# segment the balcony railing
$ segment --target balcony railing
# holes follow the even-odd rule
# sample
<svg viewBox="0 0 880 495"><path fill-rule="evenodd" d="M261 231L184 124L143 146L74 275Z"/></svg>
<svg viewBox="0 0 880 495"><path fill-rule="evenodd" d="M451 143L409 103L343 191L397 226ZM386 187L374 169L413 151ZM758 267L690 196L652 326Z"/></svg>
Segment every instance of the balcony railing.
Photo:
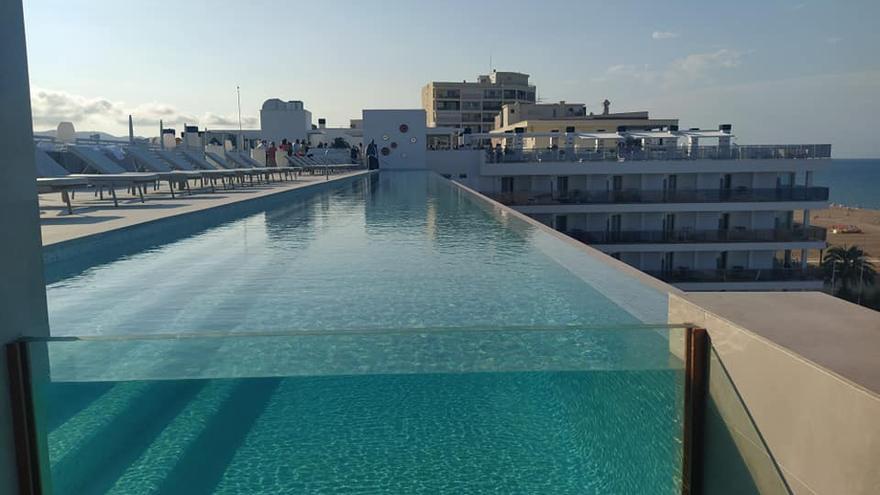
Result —
<svg viewBox="0 0 880 495"><path fill-rule="evenodd" d="M787 144L787 145L701 146L688 149L683 147L647 149L635 148L619 148L594 151L588 150L545 149L541 150L532 149L518 150L508 149L502 152L497 152L493 149L487 150L486 163L547 162L586 162L664 160L694 160L701 159L724 160L767 159L811 159L831 157L831 144Z"/></svg>
<svg viewBox="0 0 880 495"><path fill-rule="evenodd" d="M655 230L651 231L588 231L576 229L565 232L571 237L588 244L622 244L645 243L687 243L742 242L789 242L826 241L826 229L818 227L807 227L797 226L792 229L737 229L723 230L681 229L670 231Z"/></svg>
<svg viewBox="0 0 880 495"><path fill-rule="evenodd" d="M823 271L817 267L810 266L806 268L786 268L752 269L737 268L729 269L694 269L681 267L676 269L663 271L654 271L644 270L647 274L669 283L750 282L801 281L819 281L824 279Z"/></svg>
<svg viewBox="0 0 880 495"><path fill-rule="evenodd" d="M814 187L796 186L794 187L770 188L703 189L687 190L636 190L602 191L573 190L563 193L542 193L520 192L488 194L494 199L504 204L514 206L537 205L586 204L643 203L701 203L736 202L828 201L830 190L826 187Z"/></svg>

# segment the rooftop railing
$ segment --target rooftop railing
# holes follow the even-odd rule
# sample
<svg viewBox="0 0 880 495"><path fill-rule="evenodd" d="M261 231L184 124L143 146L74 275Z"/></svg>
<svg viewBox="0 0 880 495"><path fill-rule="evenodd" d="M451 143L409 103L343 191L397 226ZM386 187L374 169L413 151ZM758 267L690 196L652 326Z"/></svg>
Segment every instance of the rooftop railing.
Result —
<svg viewBox="0 0 880 495"><path fill-rule="evenodd" d="M587 162L665 160L736 160L759 159L814 159L831 157L831 144L786 144L784 145L761 145L701 146L688 148L680 147L663 147L651 149L631 148L621 148L593 150L573 149L527 149L519 150L509 149L497 152L493 149L487 149L486 163L549 162Z"/></svg>
<svg viewBox="0 0 880 495"><path fill-rule="evenodd" d="M755 229L735 228L726 230L716 229L692 229L684 228L671 231L653 230L625 231L589 231L576 229L565 232L571 237L585 243L592 244L670 243L762 242L793 242L826 241L826 229L819 227L808 227L796 226L791 229Z"/></svg>
<svg viewBox="0 0 880 495"><path fill-rule="evenodd" d="M539 205L584 204L664 203L705 203L728 202L762 202L827 201L829 197L829 189L825 187L794 186L775 188L695 189L691 190L636 190L604 191L572 190L562 193L533 193L529 192L487 193L490 197L504 204L514 206Z"/></svg>
<svg viewBox="0 0 880 495"><path fill-rule="evenodd" d="M789 281L818 281L824 279L824 272L818 267L810 266L806 268L785 268L751 269L740 268L724 269L696 269L681 267L673 270L657 271L644 270L647 274L669 283L700 283L723 282L766 282Z"/></svg>

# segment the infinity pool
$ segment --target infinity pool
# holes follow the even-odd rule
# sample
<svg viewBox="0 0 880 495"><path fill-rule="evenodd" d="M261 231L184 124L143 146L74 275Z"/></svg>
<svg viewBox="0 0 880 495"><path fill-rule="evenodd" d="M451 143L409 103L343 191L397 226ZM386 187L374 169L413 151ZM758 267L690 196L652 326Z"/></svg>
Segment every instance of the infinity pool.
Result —
<svg viewBox="0 0 880 495"><path fill-rule="evenodd" d="M503 217L434 175L415 173L383 173L379 178L355 180L339 189L310 196L295 196L287 205L224 224L198 234L82 271L77 275L48 285L47 294L52 335L136 334L211 331L271 331L305 329L382 328L588 324L595 325L666 321L666 297L519 219Z"/></svg>
<svg viewBox="0 0 880 495"><path fill-rule="evenodd" d="M171 231L162 245L91 267L87 259L68 277L51 283L47 290L53 336L77 335L88 339L32 343L36 364L46 355L49 378L36 380L35 399L54 493L184 494L415 493L680 494L682 365L670 352L670 335L665 323L665 294L641 283L572 244L476 199L437 176L419 173L384 173L351 180L328 192L290 195L289 203L178 238Z"/></svg>

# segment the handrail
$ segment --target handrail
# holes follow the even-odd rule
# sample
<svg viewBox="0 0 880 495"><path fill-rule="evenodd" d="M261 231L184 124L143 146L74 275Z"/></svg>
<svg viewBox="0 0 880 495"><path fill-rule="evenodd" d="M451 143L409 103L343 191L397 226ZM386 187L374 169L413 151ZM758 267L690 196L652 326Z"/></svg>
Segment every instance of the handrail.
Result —
<svg viewBox="0 0 880 495"><path fill-rule="evenodd" d="M165 340L277 337L364 335L401 335L457 333L464 332L481 333L504 332L547 332L629 330L649 330L687 328L686 324L665 323L651 324L566 325L524 325L495 327L491 326L443 327L404 328L393 329L372 328L272 331L257 331L253 332L241 331L210 331L167 333L151 333L104 335L57 336L21 337L20 342L57 342Z"/></svg>
<svg viewBox="0 0 880 495"><path fill-rule="evenodd" d="M682 228L671 231L657 230L634 230L611 231L607 230L591 231L574 229L564 232L569 236L582 242L590 244L663 243L739 242L776 242L825 241L828 233L824 228L812 226L805 227L797 226L793 228L761 229L690 229Z"/></svg>
<svg viewBox="0 0 880 495"><path fill-rule="evenodd" d="M534 148L515 149L511 148L501 149L486 148L485 163L550 162L640 161L651 160L695 160L700 159L723 160L770 159L826 159L831 157L831 144L782 144L777 145L694 146L690 147L671 146L637 147L618 147L587 149L583 147L542 149Z"/></svg>
<svg viewBox="0 0 880 495"><path fill-rule="evenodd" d="M649 190L631 189L614 191L602 190L572 190L562 193L506 192L498 193L485 193L490 197L504 204L518 206L537 205L585 204L634 203L695 203L718 202L768 202L791 201L828 201L830 188L813 186L792 186L790 187L764 188L704 189L680 190Z"/></svg>

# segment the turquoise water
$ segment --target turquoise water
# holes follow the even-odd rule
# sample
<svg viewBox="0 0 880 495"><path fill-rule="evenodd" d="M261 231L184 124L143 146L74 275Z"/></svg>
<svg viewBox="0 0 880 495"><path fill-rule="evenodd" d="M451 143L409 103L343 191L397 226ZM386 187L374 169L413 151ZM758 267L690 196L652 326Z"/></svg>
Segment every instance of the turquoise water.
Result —
<svg viewBox="0 0 880 495"><path fill-rule="evenodd" d="M847 160L833 159L830 170L817 172L814 179L815 184L830 187L830 201L848 206L865 208L880 209L880 195L878 191L880 187L880 159L851 159Z"/></svg>
<svg viewBox="0 0 880 495"><path fill-rule="evenodd" d="M550 234L485 206L437 177L414 173L381 174L320 194L292 197L289 204L217 226L167 243L96 266L83 265L47 288L52 334L90 336L105 340L61 341L31 345L36 369L48 368L49 379L37 379L35 394L54 493L76 494L485 493L597 494L602 493L680 493L682 365L670 354L667 328L643 326L643 322L666 322L666 296ZM146 335L186 332L187 337L143 340Z"/></svg>
<svg viewBox="0 0 880 495"><path fill-rule="evenodd" d="M441 179L421 173L401 173L360 180L339 190L291 200L289 205L249 216L115 261L90 268L46 287L52 335L89 335L224 331L263 331L359 328L397 328L635 323L641 321L666 322L666 295L654 291L529 225L488 211Z"/></svg>

